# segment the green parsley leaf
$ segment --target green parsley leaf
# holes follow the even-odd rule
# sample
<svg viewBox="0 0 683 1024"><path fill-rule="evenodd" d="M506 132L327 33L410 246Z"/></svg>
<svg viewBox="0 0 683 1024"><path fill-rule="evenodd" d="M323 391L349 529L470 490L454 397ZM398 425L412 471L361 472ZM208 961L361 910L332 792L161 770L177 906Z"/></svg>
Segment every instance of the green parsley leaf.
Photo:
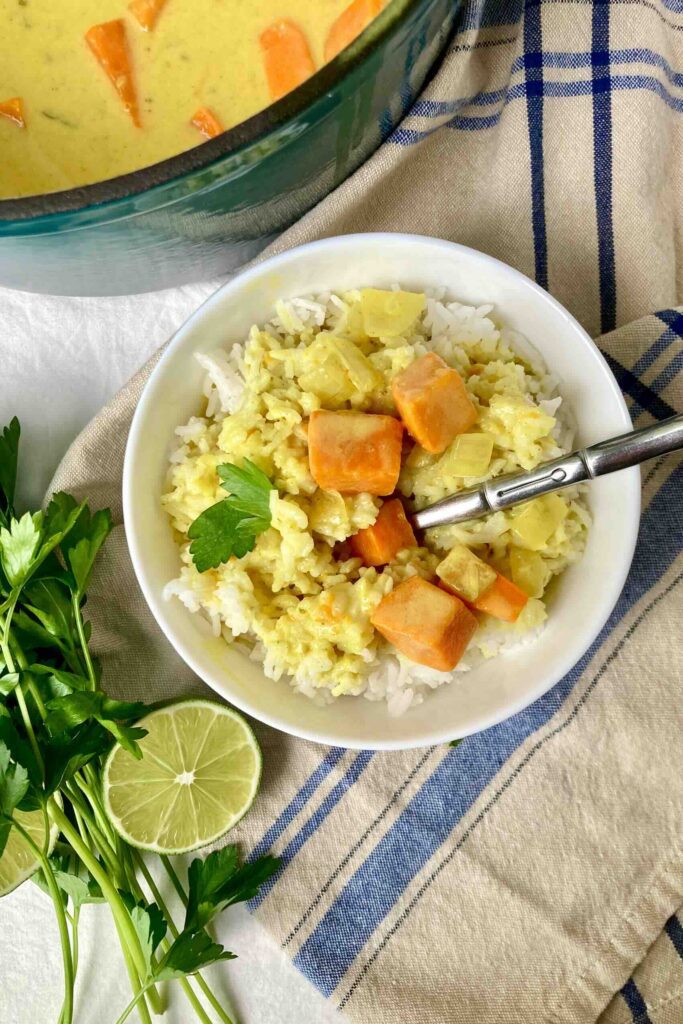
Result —
<svg viewBox="0 0 683 1024"><path fill-rule="evenodd" d="M68 589L58 580L51 578L32 578L25 588L24 595L25 608L40 622L43 627L51 636L68 641L73 635L75 628L73 610Z"/></svg>
<svg viewBox="0 0 683 1024"><path fill-rule="evenodd" d="M77 691L48 701L46 705L48 712L45 722L47 730L53 737L72 730L90 719L95 719L127 750L139 760L142 755L137 742L147 734L145 730L128 726L120 723L140 718L145 712L147 707L139 702L124 702L109 698L101 691Z"/></svg>
<svg viewBox="0 0 683 1024"><path fill-rule="evenodd" d="M3 852L12 827L11 818L14 810L23 800L29 790L29 780L27 771L24 767L11 759L10 751L7 745L0 741L0 857Z"/></svg>
<svg viewBox="0 0 683 1024"><path fill-rule="evenodd" d="M111 735L98 721L90 720L71 733L63 733L53 737L48 736L43 742L42 748L45 765L45 776L44 789L48 795L59 789L82 767L98 755L105 753L111 747Z"/></svg>
<svg viewBox="0 0 683 1024"><path fill-rule="evenodd" d="M41 780L41 772L31 745L19 732L8 709L0 704L0 746L9 750L11 759L27 770L29 777L34 784L39 785Z"/></svg>
<svg viewBox="0 0 683 1024"><path fill-rule="evenodd" d="M172 944L154 971L154 980L160 981L178 978L197 973L204 967L221 960L235 959L235 955L211 939L204 929L197 930L184 930Z"/></svg>
<svg viewBox="0 0 683 1024"><path fill-rule="evenodd" d="M44 536L36 562L31 571L32 575L64 540L71 532L85 507L85 503L78 504L73 497L62 492L57 492L52 497L45 513L43 532Z"/></svg>
<svg viewBox="0 0 683 1024"><path fill-rule="evenodd" d="M450 741L449 745L452 747L456 747L460 745L463 741L463 740L464 739L461 738Z"/></svg>
<svg viewBox="0 0 683 1024"><path fill-rule="evenodd" d="M15 416L8 425L4 427L0 435L0 521L4 526L8 525L13 513L17 474L19 441L20 437L20 425L18 420Z"/></svg>
<svg viewBox="0 0 683 1024"><path fill-rule="evenodd" d="M88 586L96 556L112 529L112 517L109 509L98 510L93 515L86 504L82 510L75 524L62 545L65 559L71 569L76 585L77 595L82 595Z"/></svg>
<svg viewBox="0 0 683 1024"><path fill-rule="evenodd" d="M145 905L137 902L130 910L130 915L134 926L139 938L147 969L148 975L152 974L153 970L152 959L156 950L166 934L167 925L163 915L156 903Z"/></svg>
<svg viewBox="0 0 683 1024"><path fill-rule="evenodd" d="M6 576L10 584L15 587L20 586L27 577L32 567L40 544L43 518L42 512L37 512L33 516L27 512L19 520L12 518L9 524L9 528L4 527L0 528L0 559Z"/></svg>
<svg viewBox="0 0 683 1024"><path fill-rule="evenodd" d="M205 510L191 525L187 535L192 542L190 550L194 563L200 573L228 561L231 555L240 558L253 549L258 535L266 530L271 525L270 493L273 489L271 482L265 474L246 458L242 468L228 463L219 466L217 471L222 481L222 486L230 491L229 496Z"/></svg>
<svg viewBox="0 0 683 1024"><path fill-rule="evenodd" d="M244 459L241 469L230 462L217 466L217 472L222 482L221 486L229 492L231 505L246 516L264 523L263 530L270 526L270 492L273 488L269 478L250 460Z"/></svg>
<svg viewBox="0 0 683 1024"><path fill-rule="evenodd" d="M192 541L190 551L195 565L200 573L228 561L233 554L240 558L253 549L255 542L255 534L242 531L243 517L241 513L233 509L229 503L229 499L224 499L205 510L192 524L187 535Z"/></svg>
<svg viewBox="0 0 683 1024"><path fill-rule="evenodd" d="M55 880L59 888L62 892L65 906L70 898L75 911L85 904L100 903L104 902L104 897L98 885L90 877L86 879L68 868L69 856L61 857L53 855L50 859ZM50 893L42 871L38 871L31 879L44 891L49 895Z"/></svg>
<svg viewBox="0 0 683 1024"><path fill-rule="evenodd" d="M186 929L203 927L230 905L247 901L256 896L261 885L278 870L282 863L280 859L267 855L251 863L240 865L237 847L232 845L210 853L205 859L195 858L188 869L188 900L185 924Z"/></svg>

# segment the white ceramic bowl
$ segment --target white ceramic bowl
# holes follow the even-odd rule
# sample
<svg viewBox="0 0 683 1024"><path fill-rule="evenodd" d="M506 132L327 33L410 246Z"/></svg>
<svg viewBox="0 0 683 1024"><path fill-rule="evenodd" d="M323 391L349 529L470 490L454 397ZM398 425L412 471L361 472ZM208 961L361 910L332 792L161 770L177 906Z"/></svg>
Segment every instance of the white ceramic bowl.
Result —
<svg viewBox="0 0 683 1024"><path fill-rule="evenodd" d="M294 735L339 746L382 749L407 748L442 742L484 729L524 708L560 680L586 651L606 621L620 593L632 560L640 511L640 475L636 468L599 480L590 487L593 522L583 560L564 574L552 601L546 628L535 643L498 657L429 694L422 704L398 718L388 717L385 704L348 696L320 708L286 684L266 678L258 665L210 634L200 616L190 614L178 600L164 601L163 586L177 575L180 556L160 500L174 428L200 410L203 372L193 356L243 339L252 323L266 321L277 298L363 286L387 287L396 282L411 290L445 286L451 297L475 305L494 302L497 316L526 336L561 380L561 390L578 420L578 442L583 446L629 430L631 423L620 389L596 346L566 310L535 283L497 260L466 247L425 237L396 234L367 234L328 239L286 252L236 277L211 297L176 334L148 381L135 414L127 446L123 483L125 526L135 571L149 606L165 635L185 662L222 697L259 720Z"/></svg>

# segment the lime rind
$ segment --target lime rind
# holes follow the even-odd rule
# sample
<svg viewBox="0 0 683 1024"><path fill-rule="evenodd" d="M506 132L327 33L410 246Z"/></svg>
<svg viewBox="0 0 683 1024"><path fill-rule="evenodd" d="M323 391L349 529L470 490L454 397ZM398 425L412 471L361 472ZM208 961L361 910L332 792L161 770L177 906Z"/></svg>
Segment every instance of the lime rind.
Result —
<svg viewBox="0 0 683 1024"><path fill-rule="evenodd" d="M24 839L16 829L11 829L7 843L0 859L0 897L5 896L17 888L39 870L40 863L33 855ZM29 833L38 846L42 848L45 838L44 818L41 809L28 812L15 812L20 823ZM47 855L52 854L59 832L57 826L51 822Z"/></svg>
<svg viewBox="0 0 683 1024"><path fill-rule="evenodd" d="M227 706L210 700L190 699L163 706L153 711L137 723L148 732L140 742L144 758L137 760L117 744L108 755L103 769L103 793L106 812L117 832L132 846L160 854L174 855L193 851L218 840L237 824L252 805L259 789L262 769L261 751L252 729L242 716Z"/></svg>

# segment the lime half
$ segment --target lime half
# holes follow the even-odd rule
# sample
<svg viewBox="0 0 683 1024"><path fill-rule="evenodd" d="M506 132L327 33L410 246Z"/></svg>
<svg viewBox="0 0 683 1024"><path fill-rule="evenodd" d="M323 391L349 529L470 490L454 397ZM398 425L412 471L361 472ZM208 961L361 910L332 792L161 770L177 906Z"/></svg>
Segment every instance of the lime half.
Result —
<svg viewBox="0 0 683 1024"><path fill-rule="evenodd" d="M17 887L37 871L40 865L24 838L16 829L12 827L5 848L0 858L0 897L5 895ZM45 846L45 826L43 813L40 809L28 812L15 811L14 816L31 837L40 850ZM51 853L58 835L58 828L52 823L50 833L47 853Z"/></svg>
<svg viewBox="0 0 683 1024"><path fill-rule="evenodd" d="M242 717L227 706L204 700L186 700L154 711L136 723L148 733L139 743L144 757L139 761L120 746L115 746L106 760L103 776L103 788L106 810L115 828L130 845L162 854L177 854L191 851L215 841L236 824L251 806L258 791L262 764L261 752L252 730Z"/></svg>

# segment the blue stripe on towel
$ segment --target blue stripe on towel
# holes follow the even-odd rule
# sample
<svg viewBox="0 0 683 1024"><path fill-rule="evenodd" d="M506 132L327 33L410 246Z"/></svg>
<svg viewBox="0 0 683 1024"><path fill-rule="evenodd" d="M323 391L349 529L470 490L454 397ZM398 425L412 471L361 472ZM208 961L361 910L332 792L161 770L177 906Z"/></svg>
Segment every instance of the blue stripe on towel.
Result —
<svg viewBox="0 0 683 1024"><path fill-rule="evenodd" d="M299 970L327 996L331 995L369 938L398 901L408 885L450 835L455 826L522 742L550 719L565 701L578 679L622 617L659 581L683 546L683 528L678 509L683 476L683 464L671 473L644 513L632 571L613 614L597 640L570 673L547 694L523 712L485 732L469 737L463 744L449 752L351 878L301 948L294 961Z"/></svg>
<svg viewBox="0 0 683 1024"><path fill-rule="evenodd" d="M644 64L661 69L671 84L683 88L683 73L674 71L666 58L662 55L648 48L630 49L606 49L602 52L607 56L608 62L611 66L619 64ZM567 70L575 70L592 67L594 63L594 53L589 51L578 52L564 51L545 51L542 56L542 63L544 68L557 68ZM515 60L512 66L512 73L522 70L526 63L526 55L523 54Z"/></svg>
<svg viewBox="0 0 683 1024"><path fill-rule="evenodd" d="M346 752L345 748L330 748L318 766L312 773L301 788L252 850L249 859L254 860L268 852L274 843L291 823Z"/></svg>
<svg viewBox="0 0 683 1024"><path fill-rule="evenodd" d="M675 914L665 923L665 930L679 956L683 959L683 926Z"/></svg>
<svg viewBox="0 0 683 1024"><path fill-rule="evenodd" d="M643 354L632 367L632 371L635 376L640 377L671 345L675 338L679 336L677 331L668 325L667 328ZM663 312L656 315L665 323ZM681 320L683 325L683 316Z"/></svg>
<svg viewBox="0 0 683 1024"><path fill-rule="evenodd" d="M544 288L548 288L547 237L545 207L545 192L543 154L543 88L541 7L538 0L528 0L525 5L523 29L524 33L524 45L527 53L526 76L526 92L531 174L532 227L533 231L536 281Z"/></svg>
<svg viewBox="0 0 683 1024"><path fill-rule="evenodd" d="M633 372L624 367L612 356L608 353L603 351L603 355L608 363L621 389L638 403L641 408L648 412L656 419L663 419L675 415L676 411L671 405L659 396L649 387L636 377Z"/></svg>
<svg viewBox="0 0 683 1024"><path fill-rule="evenodd" d="M652 383L651 387L656 391L663 391L683 369L683 349L675 354L668 364L658 375Z"/></svg>
<svg viewBox="0 0 683 1024"><path fill-rule="evenodd" d="M513 100L534 98L542 103L542 98L573 98L595 94L596 84L593 79L570 82L538 81L516 83L508 89L505 100L500 109L493 114L486 116L459 114L450 120L426 130L399 127L387 140L398 145L409 146L420 142L443 128L470 131L484 130L495 126L499 123L504 107ZM610 77L610 89L612 93L627 91L650 91L660 98L668 107L679 113L683 113L683 98L676 97L656 78L646 75L612 75ZM493 93L483 93L460 104L452 104L454 109L463 109L467 106L480 106L494 101L491 97L497 95ZM429 101L435 104L443 101Z"/></svg>
<svg viewBox="0 0 683 1024"><path fill-rule="evenodd" d="M249 908L253 910L257 909L271 890L282 872L301 849L307 841L317 830L361 775L374 755L375 751L362 751L356 756L348 770L323 801L313 814L304 824L281 853L283 864L279 872L262 885L257 896L249 902ZM250 856L252 860L257 855L255 850Z"/></svg>
<svg viewBox="0 0 683 1024"><path fill-rule="evenodd" d="M594 143L594 179L596 206L601 314L601 328L603 333L613 330L616 324L616 279L614 245L612 199L612 123L609 54L609 0L594 0L592 14L592 44Z"/></svg>
<svg viewBox="0 0 683 1024"><path fill-rule="evenodd" d="M652 1024L645 1002L638 988L632 978L621 988L621 994L632 1015L634 1024Z"/></svg>
<svg viewBox="0 0 683 1024"><path fill-rule="evenodd" d="M656 313L657 317L671 329L678 337L683 338L683 314L675 309L662 310Z"/></svg>

